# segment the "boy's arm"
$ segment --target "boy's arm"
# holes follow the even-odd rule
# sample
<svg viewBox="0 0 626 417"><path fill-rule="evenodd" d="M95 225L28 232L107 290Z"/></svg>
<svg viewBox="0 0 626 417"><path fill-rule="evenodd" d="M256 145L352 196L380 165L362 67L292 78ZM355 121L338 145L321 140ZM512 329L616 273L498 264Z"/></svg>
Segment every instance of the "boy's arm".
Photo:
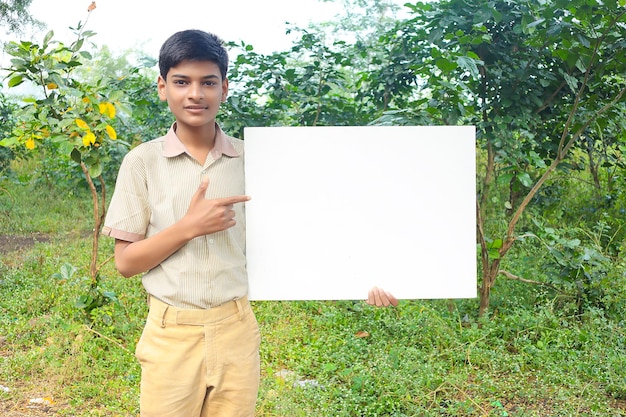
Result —
<svg viewBox="0 0 626 417"><path fill-rule="evenodd" d="M151 237L135 242L130 242L117 239L115 245L115 264L118 271L125 277L130 277L155 267L195 237L214 233L228 229L236 224L233 205L250 200L249 196L234 196L225 198L209 200L204 197L208 186L208 180L204 180L200 185L193 197L186 214L181 220Z"/></svg>

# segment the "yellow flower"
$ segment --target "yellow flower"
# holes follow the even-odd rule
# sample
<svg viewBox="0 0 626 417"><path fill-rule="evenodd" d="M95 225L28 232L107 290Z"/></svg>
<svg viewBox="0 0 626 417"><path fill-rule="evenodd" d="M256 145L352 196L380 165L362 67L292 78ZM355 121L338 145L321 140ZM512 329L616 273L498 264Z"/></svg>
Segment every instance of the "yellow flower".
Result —
<svg viewBox="0 0 626 417"><path fill-rule="evenodd" d="M85 130L89 130L89 127L86 122L81 119L76 119L75 122L78 127Z"/></svg>
<svg viewBox="0 0 626 417"><path fill-rule="evenodd" d="M111 119L115 118L116 111L115 107L112 103L108 102L104 103L100 103L99 106L99 110L101 114L105 114Z"/></svg>
<svg viewBox="0 0 626 417"><path fill-rule="evenodd" d="M27 139L25 143L26 148L30 150L34 149L35 147L35 142L34 138L30 137L32 138Z"/></svg>
<svg viewBox="0 0 626 417"><path fill-rule="evenodd" d="M112 140L116 140L117 139L117 135L115 130L112 126L108 125L105 128L107 133Z"/></svg>
<svg viewBox="0 0 626 417"><path fill-rule="evenodd" d="M111 103L107 103L107 112L108 116L112 119L114 119L116 114L116 110L115 106Z"/></svg>
<svg viewBox="0 0 626 417"><path fill-rule="evenodd" d="M90 145L95 143L96 139L95 135L91 132L88 132L88 133L84 135L82 139L84 147L85 146L90 146Z"/></svg>
<svg viewBox="0 0 626 417"><path fill-rule="evenodd" d="M57 83L51 82L46 85L46 87L50 90L57 89L58 87Z"/></svg>

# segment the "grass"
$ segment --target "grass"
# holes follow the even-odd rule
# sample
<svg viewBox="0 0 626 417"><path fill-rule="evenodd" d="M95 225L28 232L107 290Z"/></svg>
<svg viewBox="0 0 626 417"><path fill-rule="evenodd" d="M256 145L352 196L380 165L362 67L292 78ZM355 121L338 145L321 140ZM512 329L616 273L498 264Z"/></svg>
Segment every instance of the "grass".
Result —
<svg viewBox="0 0 626 417"><path fill-rule="evenodd" d="M253 302L262 333L262 383L257 405L257 416L487 416L491 417L600 416L626 416L626 340L624 314L608 316L602 309L589 307L581 311L548 289L501 279L492 295L493 314L487 318L476 318L478 300L404 300L397 309L376 309L360 301L318 302ZM0 413L4 416L138 416L138 390L140 371L133 354L146 314L145 296L138 278L124 279L115 272L110 262L102 270L102 288L115 293L119 301L96 310L90 323L73 303L86 291L90 248L91 202L87 193L2 181L0 193L0 235L44 234L48 239L19 250L3 253L0 263L0 359L0 386ZM532 274L532 251L522 248L525 252L510 261ZM112 253L112 241L102 238L102 261ZM34 398L50 398L53 404L31 404Z"/></svg>

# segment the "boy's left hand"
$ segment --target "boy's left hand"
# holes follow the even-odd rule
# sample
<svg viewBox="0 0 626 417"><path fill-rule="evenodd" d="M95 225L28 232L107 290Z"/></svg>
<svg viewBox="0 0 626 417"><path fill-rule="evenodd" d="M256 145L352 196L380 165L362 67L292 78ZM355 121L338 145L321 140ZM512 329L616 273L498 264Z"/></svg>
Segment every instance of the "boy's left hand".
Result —
<svg viewBox="0 0 626 417"><path fill-rule="evenodd" d="M368 299L365 301L370 305L379 307L384 306L394 306L394 307L398 305L398 300L391 294L378 287L373 287L368 294Z"/></svg>

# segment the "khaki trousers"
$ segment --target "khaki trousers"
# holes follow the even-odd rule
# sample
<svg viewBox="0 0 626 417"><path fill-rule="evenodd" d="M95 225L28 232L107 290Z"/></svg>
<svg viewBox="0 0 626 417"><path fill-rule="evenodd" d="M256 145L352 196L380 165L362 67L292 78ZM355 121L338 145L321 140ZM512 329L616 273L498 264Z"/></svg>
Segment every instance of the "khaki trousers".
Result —
<svg viewBox="0 0 626 417"><path fill-rule="evenodd" d="M247 298L232 301L215 308L204 310L180 309L164 303L150 296L150 309L145 327L136 349L136 356L142 366L140 413L141 417L250 417L254 416L260 376L259 346L260 340L258 325Z"/></svg>

